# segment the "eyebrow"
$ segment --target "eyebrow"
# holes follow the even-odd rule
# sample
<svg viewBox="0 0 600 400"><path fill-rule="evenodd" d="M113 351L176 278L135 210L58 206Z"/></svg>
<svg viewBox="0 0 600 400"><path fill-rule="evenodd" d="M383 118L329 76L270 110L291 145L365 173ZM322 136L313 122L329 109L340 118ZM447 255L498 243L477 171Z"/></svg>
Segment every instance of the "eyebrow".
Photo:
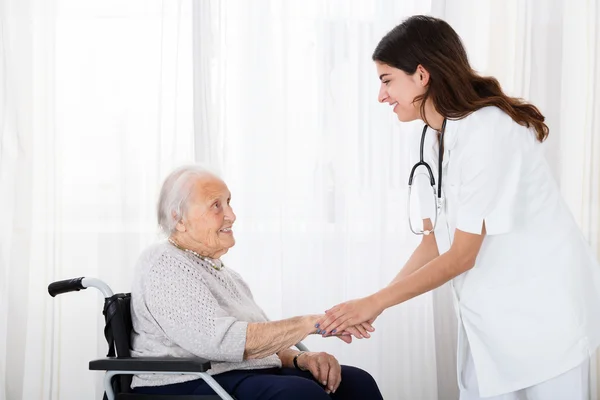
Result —
<svg viewBox="0 0 600 400"><path fill-rule="evenodd" d="M219 195L215 195L210 197L209 196L207 203L212 203L220 199L222 197ZM231 199L231 195L230 191L226 199Z"/></svg>
<svg viewBox="0 0 600 400"><path fill-rule="evenodd" d="M384 73L385 74L381 74L379 77L380 81L381 79L382 81L383 77L391 75L388 73Z"/></svg>

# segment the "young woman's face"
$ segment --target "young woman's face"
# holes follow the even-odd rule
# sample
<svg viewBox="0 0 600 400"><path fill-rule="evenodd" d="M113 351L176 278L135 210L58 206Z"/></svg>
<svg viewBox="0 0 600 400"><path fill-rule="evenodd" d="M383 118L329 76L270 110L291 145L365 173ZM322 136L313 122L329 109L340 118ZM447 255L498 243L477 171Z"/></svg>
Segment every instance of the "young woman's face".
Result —
<svg viewBox="0 0 600 400"><path fill-rule="evenodd" d="M376 61L377 74L381 82L378 98L379 102L386 103L393 107L393 111L401 122L406 122L421 119L420 110L420 102L414 102L416 97L423 94L426 90L425 82L419 72L410 75L401 70Z"/></svg>

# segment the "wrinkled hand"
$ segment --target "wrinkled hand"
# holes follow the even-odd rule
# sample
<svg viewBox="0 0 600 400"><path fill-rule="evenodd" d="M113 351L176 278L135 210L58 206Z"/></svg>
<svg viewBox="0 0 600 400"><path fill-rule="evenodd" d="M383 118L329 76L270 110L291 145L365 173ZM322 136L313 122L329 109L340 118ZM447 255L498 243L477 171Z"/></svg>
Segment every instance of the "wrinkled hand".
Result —
<svg viewBox="0 0 600 400"><path fill-rule="evenodd" d="M348 344L352 343L353 338L352 333L348 332L349 331L345 331L338 334L335 334L335 337L337 337L341 340Z"/></svg>
<svg viewBox="0 0 600 400"><path fill-rule="evenodd" d="M333 336L337 337L348 344L352 342L353 336L359 339L366 338L370 338L370 332L374 332L375 328L370 324L374 321L369 321L358 325L349 327L343 331L332 334L324 335L324 337L328 337ZM324 331L317 330L317 335Z"/></svg>
<svg viewBox="0 0 600 400"><path fill-rule="evenodd" d="M342 303L326 311L325 317L318 321L318 332L324 336L346 331L364 323L372 324L377 317L382 313L383 309L372 296L367 297ZM359 328L360 335L367 337Z"/></svg>
<svg viewBox="0 0 600 400"><path fill-rule="evenodd" d="M302 370L308 370L320 384L322 384L328 394L336 391L341 382L341 369L340 365L334 356L324 352L307 352L300 355L297 359L298 366Z"/></svg>

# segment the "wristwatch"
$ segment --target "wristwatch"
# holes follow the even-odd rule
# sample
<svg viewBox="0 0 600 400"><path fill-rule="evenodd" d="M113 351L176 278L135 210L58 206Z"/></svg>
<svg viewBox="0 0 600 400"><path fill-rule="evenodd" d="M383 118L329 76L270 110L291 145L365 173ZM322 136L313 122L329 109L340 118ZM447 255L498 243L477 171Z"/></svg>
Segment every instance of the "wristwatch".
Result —
<svg viewBox="0 0 600 400"><path fill-rule="evenodd" d="M293 358L293 363L296 369L301 370L297 362L298 357L306 352L304 351L300 351L300 352L296 354Z"/></svg>

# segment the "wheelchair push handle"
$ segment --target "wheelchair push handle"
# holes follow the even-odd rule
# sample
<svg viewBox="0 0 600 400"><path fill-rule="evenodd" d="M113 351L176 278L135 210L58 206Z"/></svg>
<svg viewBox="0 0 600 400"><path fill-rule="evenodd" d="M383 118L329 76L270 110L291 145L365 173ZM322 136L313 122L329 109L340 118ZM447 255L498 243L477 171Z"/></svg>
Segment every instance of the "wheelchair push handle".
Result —
<svg viewBox="0 0 600 400"><path fill-rule="evenodd" d="M53 282L48 285L48 293L53 297L60 294L82 290L90 287L94 287L100 291L104 296L106 298L111 297L113 293L109 286L102 281L94 278L79 277L70 279Z"/></svg>
<svg viewBox="0 0 600 400"><path fill-rule="evenodd" d="M50 296L54 297L57 295L74 291L78 291L87 288L82 285L83 276L78 278L76 278L58 281L49 284L48 289Z"/></svg>

